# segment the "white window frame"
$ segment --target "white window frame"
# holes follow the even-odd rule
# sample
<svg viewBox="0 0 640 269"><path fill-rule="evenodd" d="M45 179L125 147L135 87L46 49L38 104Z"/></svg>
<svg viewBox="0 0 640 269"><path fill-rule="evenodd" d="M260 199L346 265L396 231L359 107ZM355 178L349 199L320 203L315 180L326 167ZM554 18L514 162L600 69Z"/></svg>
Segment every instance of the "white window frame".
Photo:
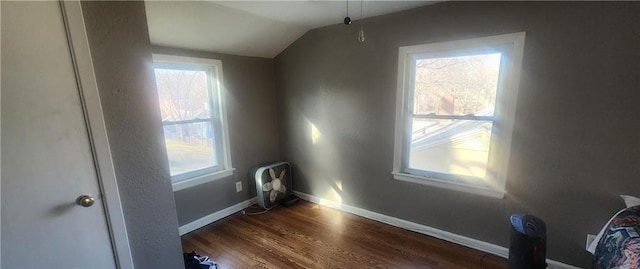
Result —
<svg viewBox="0 0 640 269"><path fill-rule="evenodd" d="M506 193L505 189L517 99L525 37L525 32L514 33L454 41L399 47L396 111L393 175L394 179L404 181L471 193L498 198L503 198ZM495 50L501 48L502 57L493 123L492 135L487 166L487 174L486 179L490 186L483 186L463 183L459 181L448 180L445 178L456 175L449 174L445 177L430 175L426 176L408 172L408 155L405 151L409 149L408 145L411 141L411 102L410 97L413 93L413 84L412 75L414 58L419 55L439 55L436 57L447 57L477 51ZM472 115L469 119L475 119Z"/></svg>
<svg viewBox="0 0 640 269"><path fill-rule="evenodd" d="M216 137L220 137L219 141L213 142L222 144L215 149L222 149L220 169L211 170L211 167L172 176L172 187L174 192L196 186L205 183L231 176L235 168L232 167L227 116L225 106L222 61L215 59L200 58L181 56L158 54L153 54L154 67L174 67L190 70L206 70L208 75L208 81L215 83L215 85L209 85L209 90L215 99L209 101L215 110L216 115L211 115L211 120L215 129L221 130L216 133ZM213 104L214 103L217 99L217 103Z"/></svg>

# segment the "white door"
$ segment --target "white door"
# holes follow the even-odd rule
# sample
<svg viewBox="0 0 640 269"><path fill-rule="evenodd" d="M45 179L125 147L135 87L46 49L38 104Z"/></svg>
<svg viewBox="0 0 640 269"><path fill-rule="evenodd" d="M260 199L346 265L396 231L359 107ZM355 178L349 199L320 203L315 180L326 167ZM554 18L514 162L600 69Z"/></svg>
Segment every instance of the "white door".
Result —
<svg viewBox="0 0 640 269"><path fill-rule="evenodd" d="M98 174L94 160L77 80L60 3L52 1L38 2L11 2L1 1L1 8L1 163L1 240L1 265L2 269L43 268L117 268L103 201L98 181ZM80 206L75 199L84 194L92 196L96 201L91 207Z"/></svg>

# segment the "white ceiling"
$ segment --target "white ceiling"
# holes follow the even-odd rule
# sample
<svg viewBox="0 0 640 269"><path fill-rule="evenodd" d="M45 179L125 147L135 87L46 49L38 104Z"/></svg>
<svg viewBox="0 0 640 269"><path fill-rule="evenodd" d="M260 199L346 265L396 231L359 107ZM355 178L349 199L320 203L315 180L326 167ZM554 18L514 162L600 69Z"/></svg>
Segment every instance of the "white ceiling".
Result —
<svg viewBox="0 0 640 269"><path fill-rule="evenodd" d="M346 14L346 1L312 0L286 1L146 1L146 8L151 44L173 47L216 52L229 54L273 58L294 41L311 29L342 22ZM419 0L409 1L374 1L368 0L363 2L363 13L365 18L394 12L434 3L434 1ZM360 1L352 0L349 3L349 16L354 20L360 19Z"/></svg>

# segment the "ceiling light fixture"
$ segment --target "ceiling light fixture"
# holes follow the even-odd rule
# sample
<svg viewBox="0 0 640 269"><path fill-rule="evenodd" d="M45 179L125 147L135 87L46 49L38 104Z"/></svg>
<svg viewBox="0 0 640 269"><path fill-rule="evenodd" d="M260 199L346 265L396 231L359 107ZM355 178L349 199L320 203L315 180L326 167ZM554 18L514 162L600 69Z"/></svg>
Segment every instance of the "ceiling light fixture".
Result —
<svg viewBox="0 0 640 269"><path fill-rule="evenodd" d="M359 29L357 40L362 43L365 42L365 37L363 27L363 0L360 0L361 3L360 8L361 9L360 16L360 31Z"/></svg>
<svg viewBox="0 0 640 269"><path fill-rule="evenodd" d="M350 17L348 16L349 14L348 10L349 8L348 0L346 0L346 16L343 21L345 25L350 25L351 23L352 22Z"/></svg>

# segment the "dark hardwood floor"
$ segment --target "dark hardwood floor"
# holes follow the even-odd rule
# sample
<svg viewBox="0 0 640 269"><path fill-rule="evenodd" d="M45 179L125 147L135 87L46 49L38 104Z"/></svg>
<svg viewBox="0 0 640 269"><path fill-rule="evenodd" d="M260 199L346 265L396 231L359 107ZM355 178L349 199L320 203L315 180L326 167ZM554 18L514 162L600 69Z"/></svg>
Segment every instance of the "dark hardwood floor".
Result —
<svg viewBox="0 0 640 269"><path fill-rule="evenodd" d="M207 256L219 264L221 269L244 268L492 268L507 268L506 260L502 258L438 239L307 202L302 201L291 207L277 207L264 214L258 215L243 215L238 213L182 236L183 252L195 251L199 254Z"/></svg>

